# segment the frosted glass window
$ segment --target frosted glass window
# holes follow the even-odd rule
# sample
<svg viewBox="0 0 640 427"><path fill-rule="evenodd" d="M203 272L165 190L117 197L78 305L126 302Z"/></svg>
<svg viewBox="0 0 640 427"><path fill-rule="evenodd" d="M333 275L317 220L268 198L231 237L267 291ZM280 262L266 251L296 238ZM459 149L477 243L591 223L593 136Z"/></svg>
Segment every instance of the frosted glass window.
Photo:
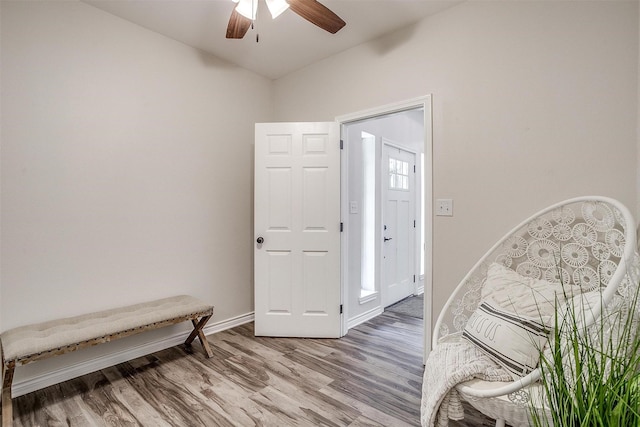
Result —
<svg viewBox="0 0 640 427"><path fill-rule="evenodd" d="M375 291L376 238L376 211L375 207L376 199L376 137L363 131L361 136L362 146L362 158L363 172L362 181L363 185L362 216L362 233L361 278L361 297L373 294ZM391 168L391 161L388 166Z"/></svg>
<svg viewBox="0 0 640 427"><path fill-rule="evenodd" d="M424 264L426 247L425 238L425 172L425 157L423 152L421 155L421 183L422 181L421 190L422 190L421 195L421 245L420 268L420 275L424 277L425 271L425 262Z"/></svg>

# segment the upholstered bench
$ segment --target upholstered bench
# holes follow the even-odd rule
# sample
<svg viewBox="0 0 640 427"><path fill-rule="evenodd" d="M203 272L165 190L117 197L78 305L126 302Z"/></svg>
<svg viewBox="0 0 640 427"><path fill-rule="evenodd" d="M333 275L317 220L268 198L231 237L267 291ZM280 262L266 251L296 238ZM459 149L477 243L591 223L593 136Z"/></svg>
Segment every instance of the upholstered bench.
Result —
<svg viewBox="0 0 640 427"><path fill-rule="evenodd" d="M12 426L12 404L11 389L15 367L36 361L151 330L190 320L194 328L184 343L189 346L197 335L208 358L212 353L202 329L213 314L213 307L193 297L183 295L89 314L18 327L2 333L0 337L2 349L3 378L2 399L2 426Z"/></svg>

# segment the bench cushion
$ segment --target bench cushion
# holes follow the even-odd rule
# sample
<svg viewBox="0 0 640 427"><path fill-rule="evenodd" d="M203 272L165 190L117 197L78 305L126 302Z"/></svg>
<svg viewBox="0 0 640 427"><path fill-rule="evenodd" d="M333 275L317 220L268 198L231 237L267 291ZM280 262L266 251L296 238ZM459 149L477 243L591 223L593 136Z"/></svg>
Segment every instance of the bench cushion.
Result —
<svg viewBox="0 0 640 427"><path fill-rule="evenodd" d="M184 295L109 310L19 327L3 332L1 337L4 361L17 360L33 355L99 338L105 337L156 323L197 314L212 313L213 307L193 297Z"/></svg>

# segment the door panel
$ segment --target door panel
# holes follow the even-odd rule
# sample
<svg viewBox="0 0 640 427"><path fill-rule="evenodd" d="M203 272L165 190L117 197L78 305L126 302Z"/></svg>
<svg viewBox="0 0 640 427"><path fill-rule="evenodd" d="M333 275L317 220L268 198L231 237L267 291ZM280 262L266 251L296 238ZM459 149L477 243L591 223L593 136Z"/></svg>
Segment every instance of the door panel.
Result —
<svg viewBox="0 0 640 427"><path fill-rule="evenodd" d="M337 123L256 123L254 224L256 237L255 251L255 335L310 337L339 337L341 329L340 304L341 300L340 273L340 169L339 128ZM256 242L260 236L264 240L262 244Z"/></svg>
<svg viewBox="0 0 640 427"><path fill-rule="evenodd" d="M303 315L307 316L320 315L329 315L330 309L323 287L328 279L326 273L327 269L331 267L328 264L330 260L327 252L317 252L305 251L303 254L303 270L304 292L304 302Z"/></svg>
<svg viewBox="0 0 640 427"><path fill-rule="evenodd" d="M402 200L397 207L398 211L397 216L398 220L397 229L397 261L398 277L412 283L413 275L412 262L410 262L413 258L413 252L410 246L413 245L413 219L415 215L411 211L409 200Z"/></svg>
<svg viewBox="0 0 640 427"><path fill-rule="evenodd" d="M285 230L290 231L292 226L291 210L282 209L281 207L291 205L292 189L292 173L291 168L268 168L266 172L268 176L266 190L269 196L266 198L268 205L268 214L267 218L269 230Z"/></svg>
<svg viewBox="0 0 640 427"><path fill-rule="evenodd" d="M268 284L268 305L267 309L268 313L290 314L292 311L292 302L291 298L293 285L292 282L292 257L290 251L266 251L268 263L268 273L269 277Z"/></svg>
<svg viewBox="0 0 640 427"><path fill-rule="evenodd" d="M383 224L383 260L382 267L383 271L382 296L383 306L388 306L414 293L415 267L415 200L416 196L415 185L415 154L394 146L383 144L383 195L384 199Z"/></svg>
<svg viewBox="0 0 640 427"><path fill-rule="evenodd" d="M335 226L335 218L332 219L334 223L330 224L330 218L327 211L326 198L320 197L323 195L330 197L327 190L328 175L330 172L328 168L313 168L303 168L303 231L328 231L331 225Z"/></svg>

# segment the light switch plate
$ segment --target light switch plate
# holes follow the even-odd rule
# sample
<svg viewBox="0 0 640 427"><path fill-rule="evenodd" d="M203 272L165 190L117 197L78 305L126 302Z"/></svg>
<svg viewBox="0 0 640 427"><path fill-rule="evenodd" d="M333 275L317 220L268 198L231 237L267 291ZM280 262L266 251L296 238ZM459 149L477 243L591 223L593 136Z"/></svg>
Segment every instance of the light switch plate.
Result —
<svg viewBox="0 0 640 427"><path fill-rule="evenodd" d="M353 214L357 214L358 212L358 205L357 201L350 201L350 213Z"/></svg>
<svg viewBox="0 0 640 427"><path fill-rule="evenodd" d="M436 202L436 215L439 216L453 216L453 203L452 199L437 199Z"/></svg>

